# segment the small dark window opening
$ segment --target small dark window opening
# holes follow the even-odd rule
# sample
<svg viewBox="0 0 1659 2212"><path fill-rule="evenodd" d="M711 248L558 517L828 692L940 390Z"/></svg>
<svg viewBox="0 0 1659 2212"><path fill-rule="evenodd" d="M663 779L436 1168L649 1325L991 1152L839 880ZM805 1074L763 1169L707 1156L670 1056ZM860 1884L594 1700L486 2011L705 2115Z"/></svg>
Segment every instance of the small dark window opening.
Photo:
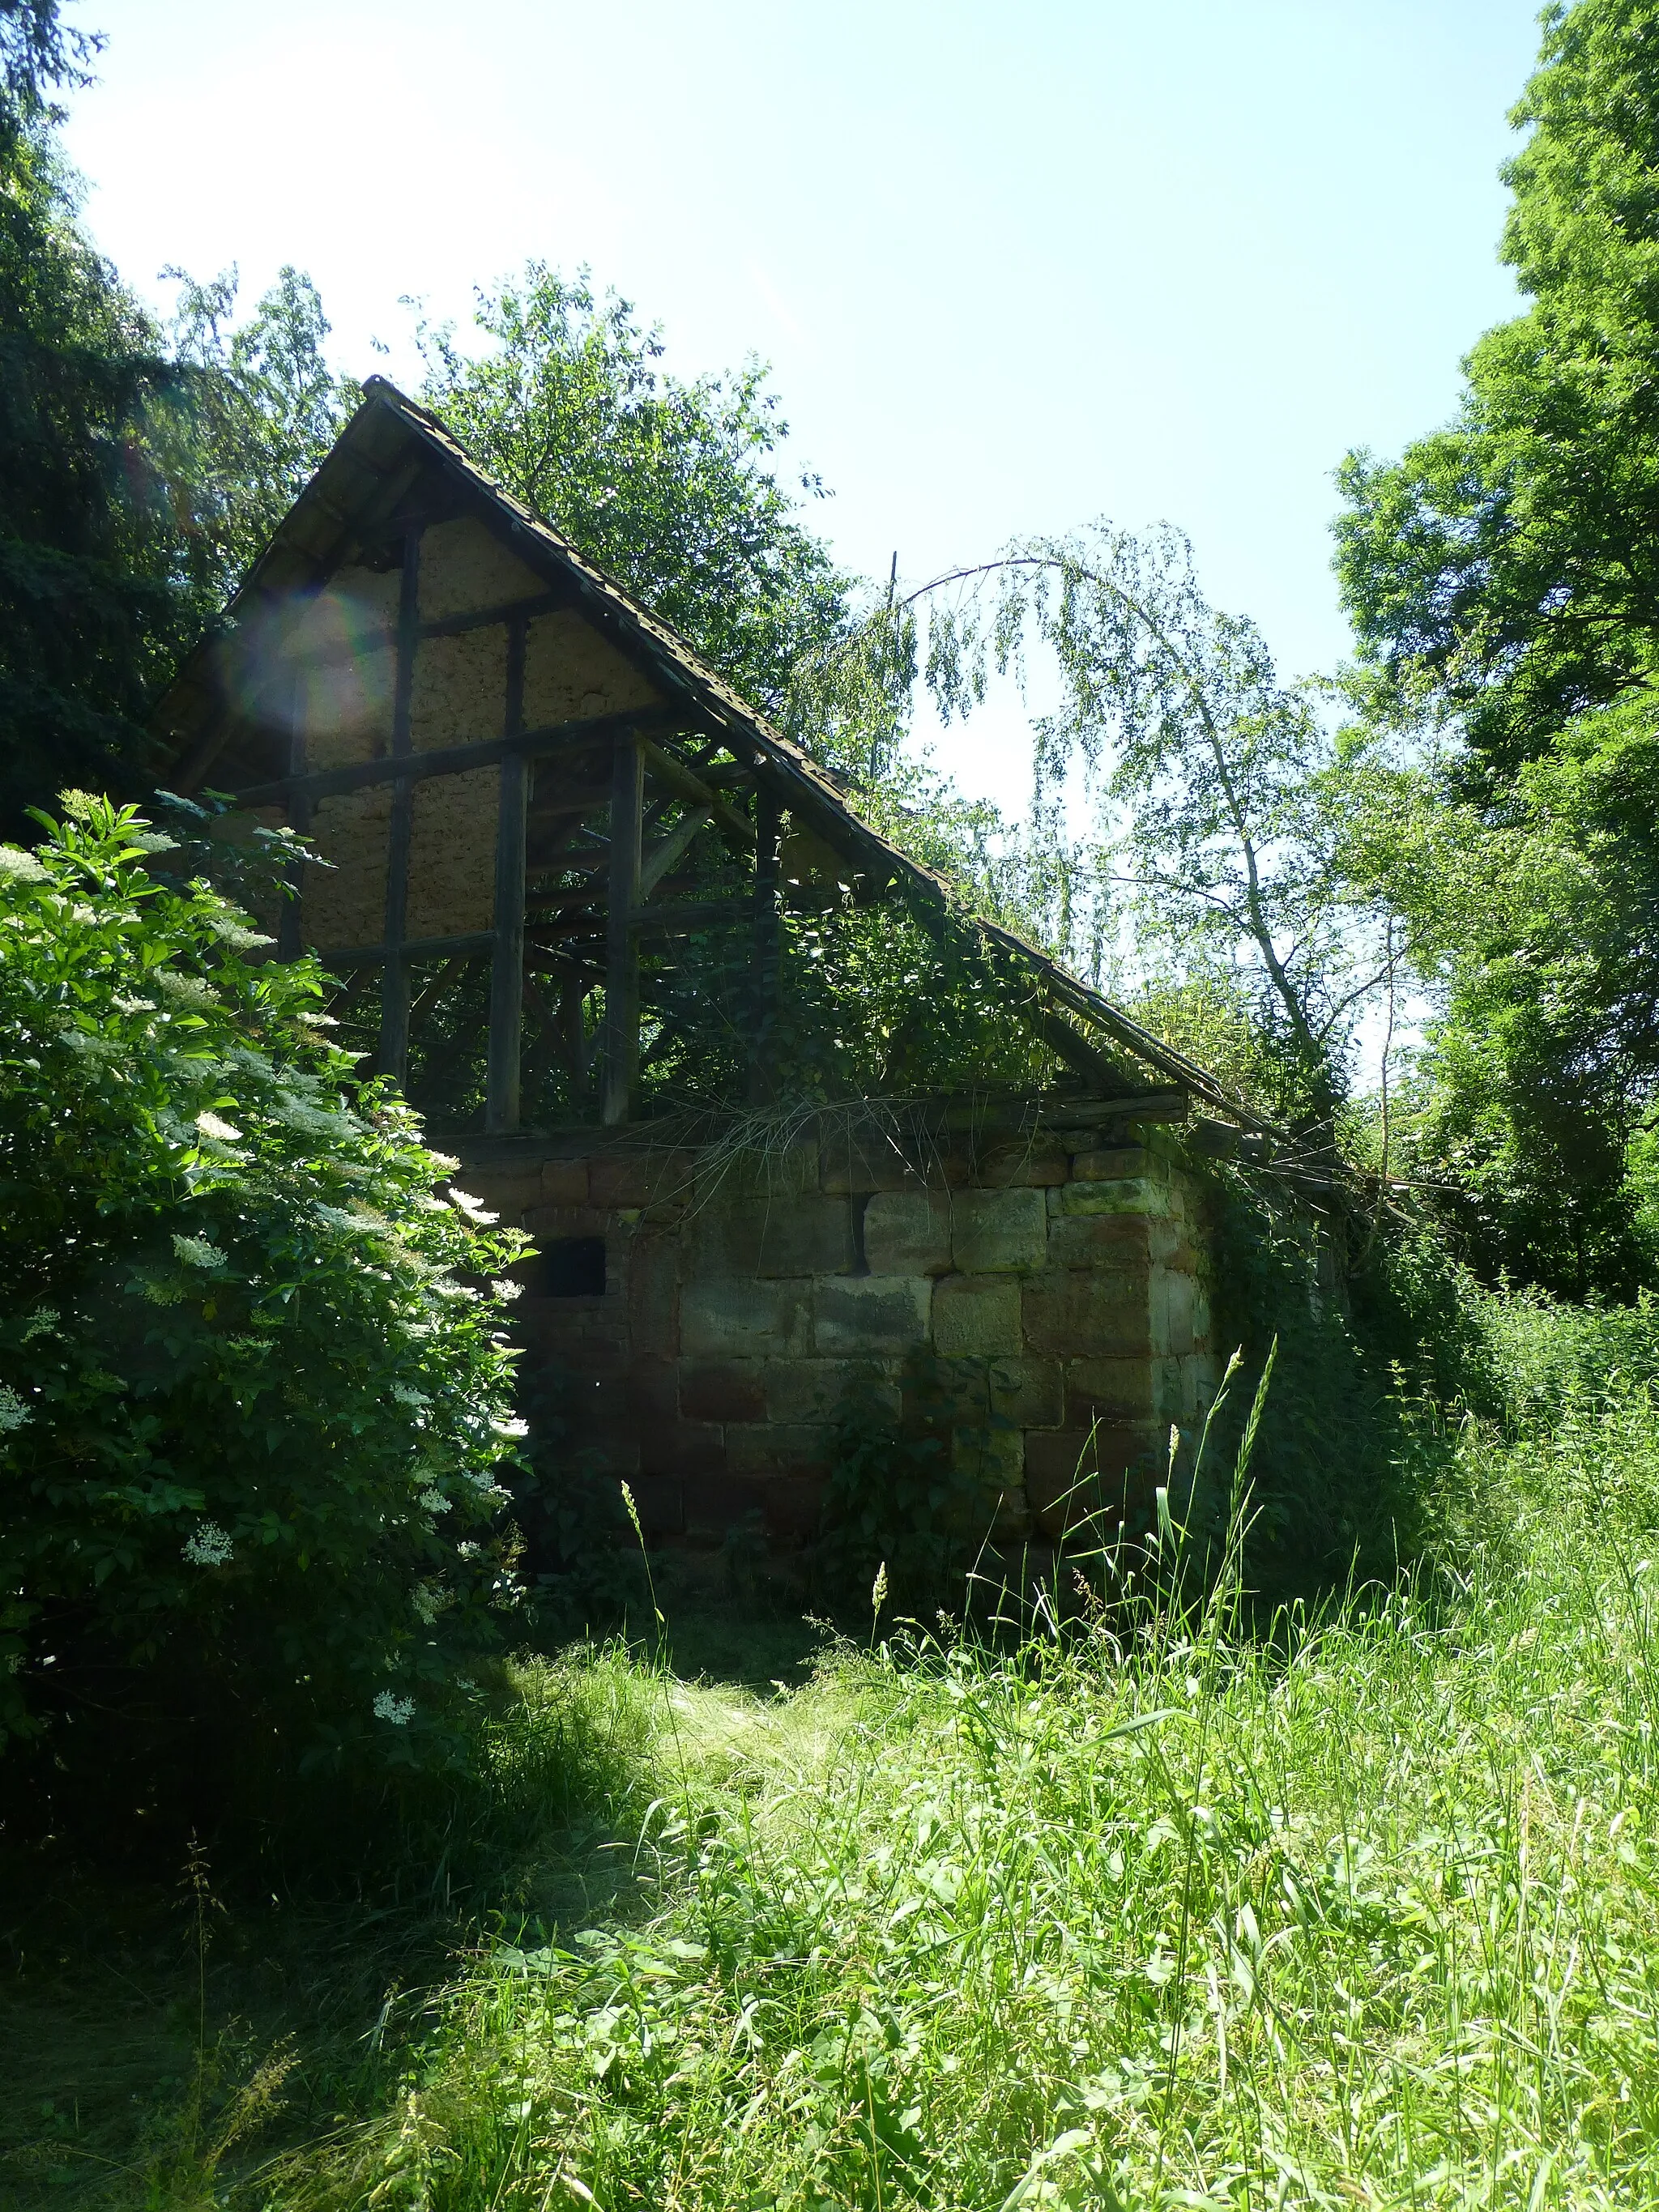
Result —
<svg viewBox="0 0 1659 2212"><path fill-rule="evenodd" d="M542 1249L540 1291L544 1297L566 1297L604 1295L606 1287L605 1247L603 1237L568 1237L550 1240Z"/></svg>

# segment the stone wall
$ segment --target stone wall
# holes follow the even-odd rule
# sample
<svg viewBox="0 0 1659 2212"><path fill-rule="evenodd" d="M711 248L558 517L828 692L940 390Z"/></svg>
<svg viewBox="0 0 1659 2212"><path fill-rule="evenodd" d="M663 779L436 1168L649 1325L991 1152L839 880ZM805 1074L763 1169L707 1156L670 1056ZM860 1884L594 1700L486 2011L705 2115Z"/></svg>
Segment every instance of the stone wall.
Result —
<svg viewBox="0 0 1659 2212"><path fill-rule="evenodd" d="M574 1440L632 1486L653 1541L713 1547L743 1517L758 1512L775 1552L799 1546L815 1529L840 1413L852 1401L897 1424L914 1419L918 1374L927 1376L935 1419L942 1402L958 1464L977 1476L1003 1536L1055 1539L1086 1504L1127 1513L1132 1534L1146 1527L1174 1422L1188 1430L1213 1393L1218 1370L1210 1338L1207 1241L1201 1187L1154 1143L1109 1146L1074 1137L1020 1144L968 1160L939 1158L926 1176L890 1146L847 1139L795 1149L758 1172L638 1144L549 1158L530 1139L497 1144L463 1170L464 1186L537 1238L543 1257L528 1264L518 1316L527 1361L554 1365L568 1382ZM548 1278L580 1240L604 1239L604 1291L549 1296Z"/></svg>

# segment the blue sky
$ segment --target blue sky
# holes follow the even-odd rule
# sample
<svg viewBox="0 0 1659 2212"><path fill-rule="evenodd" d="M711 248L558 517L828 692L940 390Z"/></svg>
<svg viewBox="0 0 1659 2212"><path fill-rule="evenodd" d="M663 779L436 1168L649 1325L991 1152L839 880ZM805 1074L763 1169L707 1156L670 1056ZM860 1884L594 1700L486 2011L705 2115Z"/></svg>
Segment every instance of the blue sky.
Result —
<svg viewBox="0 0 1659 2212"><path fill-rule="evenodd" d="M1287 672L1332 665L1347 646L1328 566L1333 468L1352 444L1389 451L1451 412L1462 354L1516 299L1497 256L1510 107L1535 55L1534 10L1516 0L1026 0L1020 7L915 0L574 5L568 0L286 0L280 9L188 0L81 0L75 19L109 33L97 88L75 98L68 148L89 182L88 222L129 280L155 297L164 264L205 275L235 261L251 299L286 259L311 270L324 293L343 367L410 374L404 293L464 317L472 287L538 255L569 271L583 262L665 325L672 364L690 373L758 354L773 362L800 464L819 470L836 495L813 515L845 562L883 576L894 549L907 576L986 555L1013 532L1170 519L1190 532L1211 597L1259 620ZM1018 719L1007 701L941 748L963 784L1018 806L1026 784Z"/></svg>

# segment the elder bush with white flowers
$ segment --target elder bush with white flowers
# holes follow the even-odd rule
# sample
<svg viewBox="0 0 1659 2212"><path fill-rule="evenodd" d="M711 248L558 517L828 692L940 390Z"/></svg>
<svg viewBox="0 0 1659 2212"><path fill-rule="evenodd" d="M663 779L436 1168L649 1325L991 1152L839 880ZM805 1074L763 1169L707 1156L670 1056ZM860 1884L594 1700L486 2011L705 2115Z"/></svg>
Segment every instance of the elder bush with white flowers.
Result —
<svg viewBox="0 0 1659 2212"><path fill-rule="evenodd" d="M45 1739L58 1765L143 1742L146 1727L234 1750L257 1735L298 1764L376 1747L395 1762L442 1755L515 1600L498 1466L517 1444L503 1306L523 1240L443 1182L456 1164L422 1147L416 1118L386 1086L356 1087L353 1061L328 1042L315 964L258 959L270 940L204 881L179 887L146 865L169 844L131 811L69 793L64 821L33 854L0 846L0 1739Z"/></svg>

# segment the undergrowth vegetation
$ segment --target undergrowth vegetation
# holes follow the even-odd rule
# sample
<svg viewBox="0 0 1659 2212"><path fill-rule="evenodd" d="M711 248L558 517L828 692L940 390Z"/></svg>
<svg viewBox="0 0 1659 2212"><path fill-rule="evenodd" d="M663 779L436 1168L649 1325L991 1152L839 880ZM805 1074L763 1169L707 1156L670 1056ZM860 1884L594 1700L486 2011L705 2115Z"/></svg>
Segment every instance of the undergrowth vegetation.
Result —
<svg viewBox="0 0 1659 2212"><path fill-rule="evenodd" d="M1041 1608L1000 1648L872 1619L868 1641L829 1644L805 1686L769 1693L680 1678L665 1657L615 1646L527 1664L449 1840L474 1839L470 1936L449 1973L397 1997L323 2066L301 2038L252 2124L273 2039L206 2097L182 2096L114 2190L132 2203L321 2207L867 2207L1405 2205L1631 2206L1659 2192L1658 1667L1654 1579L1659 1511L1651 1315L1562 1316L1536 1300L1504 1307L1510 1414L1443 1427L1437 1556L1329 1607L1252 1614L1234 1550L1207 1595L1182 1596L1180 1533L1158 1569L1058 1630ZM33 2159L76 2180L74 2142L35 2132Z"/></svg>
<svg viewBox="0 0 1659 2212"><path fill-rule="evenodd" d="M33 853L0 845L0 1737L14 1820L85 1782L101 1820L164 1817L180 1836L214 1776L225 1787L305 1767L441 1762L498 1652L513 1586L496 1470L519 1439L503 1316L522 1239L459 1192L437 1193L457 1164L426 1150L408 1108L386 1086L358 1086L354 1062L329 1042L315 963L258 963L270 940L205 882L160 872L176 842L108 800L68 793L65 816Z"/></svg>

